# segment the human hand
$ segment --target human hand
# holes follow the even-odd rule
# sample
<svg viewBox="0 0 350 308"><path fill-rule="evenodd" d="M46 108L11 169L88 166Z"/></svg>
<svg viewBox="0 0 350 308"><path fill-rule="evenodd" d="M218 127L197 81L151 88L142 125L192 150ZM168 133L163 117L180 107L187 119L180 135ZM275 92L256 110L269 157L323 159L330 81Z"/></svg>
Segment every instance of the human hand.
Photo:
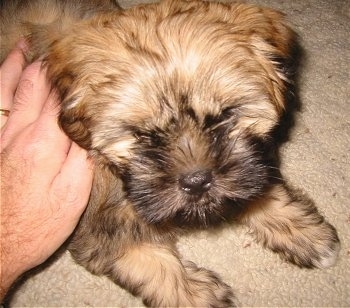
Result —
<svg viewBox="0 0 350 308"><path fill-rule="evenodd" d="M42 263L60 247L73 231L87 204L91 188L93 175L93 167L87 156L86 151L71 141L60 129L57 123L57 116L59 109L59 103L46 78L45 70L41 69L41 63L37 62L25 68L25 61L22 50L24 46L22 41L11 53L3 63L0 70L1 100L1 108L11 110L8 118L2 115L1 144L1 286L1 298L16 278L26 271Z"/></svg>

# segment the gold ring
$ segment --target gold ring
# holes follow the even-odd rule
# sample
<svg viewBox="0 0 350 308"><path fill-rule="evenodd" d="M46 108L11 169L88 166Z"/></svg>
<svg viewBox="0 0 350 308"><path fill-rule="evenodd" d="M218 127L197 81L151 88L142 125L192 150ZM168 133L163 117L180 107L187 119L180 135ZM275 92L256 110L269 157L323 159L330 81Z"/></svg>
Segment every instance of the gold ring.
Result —
<svg viewBox="0 0 350 308"><path fill-rule="evenodd" d="M6 109L2 109L1 107L0 111L0 115L3 116L7 116L8 117L10 113L10 110Z"/></svg>

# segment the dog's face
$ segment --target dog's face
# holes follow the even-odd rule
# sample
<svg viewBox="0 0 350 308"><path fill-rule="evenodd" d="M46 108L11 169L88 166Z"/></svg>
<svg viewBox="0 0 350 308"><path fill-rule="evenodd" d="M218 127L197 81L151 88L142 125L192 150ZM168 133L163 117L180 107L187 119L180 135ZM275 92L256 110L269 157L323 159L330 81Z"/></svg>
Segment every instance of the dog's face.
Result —
<svg viewBox="0 0 350 308"><path fill-rule="evenodd" d="M227 219L235 209L244 206L245 202L260 195L269 181L269 168L265 162L265 155L260 146L278 122L284 107L285 76L280 61L287 58L292 37L290 30L283 24L281 15L271 10L261 10L245 5L223 5L193 1L168 1L161 4L138 7L119 13L104 14L80 25L65 35L58 38L52 38L46 57L49 72L63 99L60 121L62 126L69 136L83 147L88 149L97 160L113 169L115 175L123 180L126 197L134 206L137 212L149 223L197 223L206 225Z"/></svg>

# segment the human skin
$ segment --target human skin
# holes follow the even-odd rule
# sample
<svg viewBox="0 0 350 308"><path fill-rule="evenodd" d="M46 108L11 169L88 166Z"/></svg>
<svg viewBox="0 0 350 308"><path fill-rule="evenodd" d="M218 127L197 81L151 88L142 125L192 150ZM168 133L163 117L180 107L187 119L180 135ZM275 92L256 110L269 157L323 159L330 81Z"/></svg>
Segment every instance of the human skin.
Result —
<svg viewBox="0 0 350 308"><path fill-rule="evenodd" d="M27 47L22 40L1 65L0 74L1 96L1 108L10 110L10 116L1 115L1 270L1 301L4 297L8 289L20 275L42 263L60 247L73 231L87 204L91 188L93 175L93 165L87 156L86 152L73 142L62 132L57 123L57 116L59 109L59 102L55 93L46 78L46 74L40 62L36 62L27 66L22 51Z"/></svg>

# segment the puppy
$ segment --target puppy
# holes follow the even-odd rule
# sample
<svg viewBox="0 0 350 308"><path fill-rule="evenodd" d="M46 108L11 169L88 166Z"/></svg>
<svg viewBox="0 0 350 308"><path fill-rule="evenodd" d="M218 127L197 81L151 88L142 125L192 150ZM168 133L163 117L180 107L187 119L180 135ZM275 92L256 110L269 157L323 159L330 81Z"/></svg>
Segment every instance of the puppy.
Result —
<svg viewBox="0 0 350 308"><path fill-rule="evenodd" d="M87 150L95 162L96 170L90 201L69 245L69 249L76 261L94 274L107 276L150 306L198 306L223 307L235 305L236 300L230 288L214 273L182 259L175 246L177 235L195 228L211 228L234 220L247 225L263 245L297 266L325 268L334 264L339 248L339 241L335 230L319 213L313 203L285 186L270 155L274 147L274 132L288 109L288 96L291 79L290 70L295 39L282 14L270 9L244 4L224 4L194 0L166 0L159 3L141 5L125 10L106 0L76 1L35 0L31 1L12 1L2 6L2 59L20 35L25 35L30 43L29 62L40 57L47 68L49 78L60 94L62 102L59 123L70 138Z"/></svg>

